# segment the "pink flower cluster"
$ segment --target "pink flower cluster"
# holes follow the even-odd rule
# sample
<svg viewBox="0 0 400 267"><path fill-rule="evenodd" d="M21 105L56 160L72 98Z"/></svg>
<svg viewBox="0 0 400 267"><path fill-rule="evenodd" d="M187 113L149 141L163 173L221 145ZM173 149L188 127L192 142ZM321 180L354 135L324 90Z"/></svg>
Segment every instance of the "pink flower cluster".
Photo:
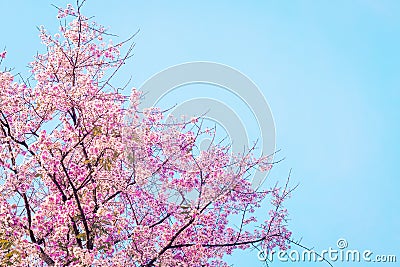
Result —
<svg viewBox="0 0 400 267"><path fill-rule="evenodd" d="M123 56L120 51L123 42L116 44L102 42L106 35L105 29L81 14L79 9L69 5L64 9L59 9L58 17L66 20L66 26L54 36L41 27L40 36L47 53L37 55L31 66L34 80L26 84L17 83L9 72L0 72L0 241L0 265L35 266L228 266L223 257L237 249L247 249L251 247L287 249L291 233L286 227L287 212L282 205L288 194L288 188L276 188L263 192L253 190L247 177L250 170L257 168L267 169L271 167L268 157L256 158L249 153L231 156L229 147L214 145L207 150L199 150L197 143L204 135L214 135L207 129L202 129L198 118L165 124L162 111L153 108L144 110L137 109L142 94L134 88L129 99L115 86L111 86L111 78L129 56L131 49ZM264 198L269 198L272 204L271 211L264 212L266 219L259 221L254 214ZM236 228L230 221L235 216L240 218ZM5 50L0 57L5 58Z"/></svg>

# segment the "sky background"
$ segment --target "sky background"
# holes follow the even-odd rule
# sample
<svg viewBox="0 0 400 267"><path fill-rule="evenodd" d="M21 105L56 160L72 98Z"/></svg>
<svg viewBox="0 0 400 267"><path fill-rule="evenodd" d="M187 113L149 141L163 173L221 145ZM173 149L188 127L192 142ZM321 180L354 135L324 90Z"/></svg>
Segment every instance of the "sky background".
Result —
<svg viewBox="0 0 400 267"><path fill-rule="evenodd" d="M256 83L267 99L275 119L278 156L286 159L273 167L269 177L284 181L292 168L292 185L300 184L287 204L291 219L289 225L295 239L302 239L302 244L318 251L336 247L336 240L346 238L350 249L372 250L375 254L394 254L400 262L399 200L400 176L399 172L400 130L400 2L386 0L318 1L195 1L121 1L89 0L82 11L88 15L95 15L96 20L124 39L139 29L133 57L119 76L124 82L132 76L132 86L138 87L148 78L167 67L188 61L211 61L226 64L244 73ZM6 65L25 74L27 64L38 51L42 51L36 26L44 25L54 33L57 26L56 11L52 3L63 7L68 2L55 0L31 1L1 1L0 32L0 47L8 50ZM235 254L226 259L237 266L262 266L255 251ZM275 260L270 266L329 266L325 263L281 263ZM334 262L333 266L364 266L365 263ZM368 263L372 266L396 266L396 263ZM218 93L212 98L224 97ZM259 218L267 214L258 213Z"/></svg>

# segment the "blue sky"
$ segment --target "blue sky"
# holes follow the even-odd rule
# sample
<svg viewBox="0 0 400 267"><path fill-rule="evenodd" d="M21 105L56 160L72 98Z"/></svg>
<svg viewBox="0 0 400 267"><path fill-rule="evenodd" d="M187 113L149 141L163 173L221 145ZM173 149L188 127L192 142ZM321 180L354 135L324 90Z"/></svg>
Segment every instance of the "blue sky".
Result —
<svg viewBox="0 0 400 267"><path fill-rule="evenodd" d="M269 177L283 180L292 168L292 184L300 184L287 205L290 213L290 226L296 238L302 238L302 243L319 251L336 246L336 241L343 236L349 242L349 249L371 250L376 254L395 254L400 262L399 198L400 178L398 166L400 146L400 51L400 2L371 0L335 1L200 1L121 1L89 0L83 10L89 15L95 15L98 22L109 27L123 38L141 29L136 39L135 55L119 76L125 80L132 76L132 85L139 86L150 76L172 65L192 61L208 61L219 62L236 68L251 78L263 92L271 108L276 123L277 147L285 160L274 167ZM6 46L8 51L7 66L12 66L22 72L37 50L42 50L35 27L43 24L54 31L56 27L56 11L50 4L65 5L65 1L26 1L3 1L0 19L0 47ZM228 259L237 266L262 266L254 252L236 254ZM321 263L274 263L270 266L328 266ZM371 266L394 266L395 264L370 263ZM336 262L333 266L348 266L349 263ZM351 266L363 266L363 263L351 263Z"/></svg>

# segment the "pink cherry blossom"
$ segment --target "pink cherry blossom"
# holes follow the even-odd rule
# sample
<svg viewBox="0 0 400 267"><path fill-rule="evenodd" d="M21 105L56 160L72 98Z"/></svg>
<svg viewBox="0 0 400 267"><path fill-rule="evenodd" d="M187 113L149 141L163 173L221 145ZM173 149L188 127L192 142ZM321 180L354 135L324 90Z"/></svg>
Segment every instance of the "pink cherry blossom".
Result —
<svg viewBox="0 0 400 267"><path fill-rule="evenodd" d="M40 27L40 40L46 48L44 54L38 54L30 65L34 78L27 84L17 82L9 71L0 73L0 265L35 266L228 266L223 257L238 249L247 249L254 247L261 249L288 248L291 232L286 228L287 210L282 206L290 191L287 186L264 191L253 191L249 177L249 171L259 168L266 170L272 167L268 157L254 157L251 150L243 154L231 155L229 147L214 144L207 150L199 151L197 141L216 132L201 128L201 118L164 123L164 113L156 108L141 110L137 107L143 94L134 88L128 98L110 80L130 56L133 46L129 40L115 44L102 41L109 37L105 29L81 14L79 1L77 7L58 8L58 17L65 26L55 35L50 34L44 27ZM258 209L264 210L260 202L268 198L271 204L260 221L253 213ZM239 217L239 224L230 223L233 217ZM195 193L195 197L188 197L189 192ZM5 58L6 50L0 56Z"/></svg>

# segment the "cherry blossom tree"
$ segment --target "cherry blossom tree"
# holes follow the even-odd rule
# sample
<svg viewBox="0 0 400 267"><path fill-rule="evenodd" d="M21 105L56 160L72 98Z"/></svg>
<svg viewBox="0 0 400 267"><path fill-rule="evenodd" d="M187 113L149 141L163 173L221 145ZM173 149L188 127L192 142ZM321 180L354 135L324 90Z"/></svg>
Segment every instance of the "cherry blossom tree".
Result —
<svg viewBox="0 0 400 267"><path fill-rule="evenodd" d="M290 193L288 185L263 191L253 189L250 180L253 169L268 170L272 164L269 157L254 157L251 149L242 154L232 155L229 146L214 144L201 151L196 142L203 136L215 136L215 130L203 128L201 118L166 123L163 118L164 112L155 108L138 110L142 93L133 88L129 98L112 84L112 79L131 54L134 45L131 38L116 44L104 40L112 37L103 26L97 24L81 13L83 2L78 1L74 7L58 8L59 32L51 35L44 27L40 28L40 38L46 52L37 55L31 64L32 79L19 81L9 70L0 71L0 266L228 266L223 257L238 249L253 248L271 250L276 247L284 250L288 248L291 232L286 229L287 210L281 205ZM255 218L254 213L266 198L273 204L262 220ZM237 224L230 223L232 217L239 218ZM0 53L1 61L7 56L5 51Z"/></svg>

